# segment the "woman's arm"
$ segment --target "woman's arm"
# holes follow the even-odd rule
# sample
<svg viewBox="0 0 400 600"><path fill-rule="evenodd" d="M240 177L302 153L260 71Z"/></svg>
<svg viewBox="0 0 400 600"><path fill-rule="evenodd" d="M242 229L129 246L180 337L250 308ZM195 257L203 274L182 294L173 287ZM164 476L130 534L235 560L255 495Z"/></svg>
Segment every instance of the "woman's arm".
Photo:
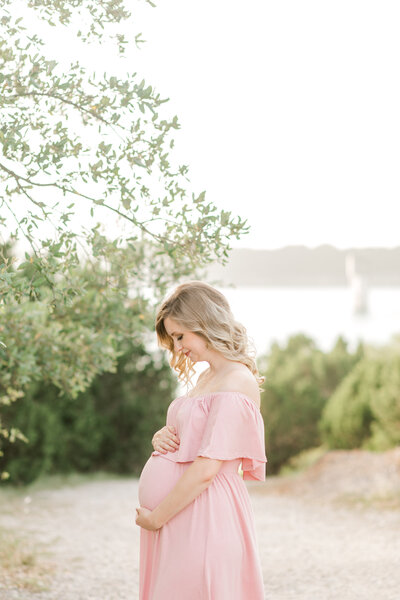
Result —
<svg viewBox="0 0 400 600"><path fill-rule="evenodd" d="M189 504L206 489L210 486L214 478L218 472L223 462L222 460L211 459L204 457L197 457L193 463L187 468L172 490L152 512L152 516L153 522L157 529L161 527Z"/></svg>
<svg viewBox="0 0 400 600"><path fill-rule="evenodd" d="M197 457L193 463L189 466L171 491L153 511L151 511L148 517L150 527L147 527L145 522L141 525L140 517L136 520L137 524L146 528L155 530L160 528L189 504L206 489L210 486L214 478L218 472L223 462L222 460L212 459L204 457Z"/></svg>

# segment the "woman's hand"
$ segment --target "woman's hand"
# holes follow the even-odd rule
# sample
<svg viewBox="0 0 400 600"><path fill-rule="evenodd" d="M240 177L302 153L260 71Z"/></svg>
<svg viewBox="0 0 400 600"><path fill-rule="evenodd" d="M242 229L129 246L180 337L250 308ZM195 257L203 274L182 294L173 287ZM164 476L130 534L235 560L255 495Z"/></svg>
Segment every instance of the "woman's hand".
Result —
<svg viewBox="0 0 400 600"><path fill-rule="evenodd" d="M135 508L137 513L135 521L137 525L141 527L150 531L155 531L160 528L155 523L152 517L152 511L144 507Z"/></svg>
<svg viewBox="0 0 400 600"><path fill-rule="evenodd" d="M170 426L165 426L154 434L152 441L153 449L163 454L170 452L175 452L179 447L180 439L175 435L176 431L173 426L169 425Z"/></svg>

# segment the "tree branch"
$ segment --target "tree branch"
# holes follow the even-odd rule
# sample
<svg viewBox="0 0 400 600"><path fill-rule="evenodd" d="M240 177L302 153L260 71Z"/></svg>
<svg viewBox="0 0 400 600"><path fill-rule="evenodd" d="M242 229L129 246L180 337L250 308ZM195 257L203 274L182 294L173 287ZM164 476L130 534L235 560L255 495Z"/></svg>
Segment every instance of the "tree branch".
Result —
<svg viewBox="0 0 400 600"><path fill-rule="evenodd" d="M92 202L98 206L104 206L121 217L129 221L159 242L165 242L173 244L173 241L159 235L153 233L134 217L130 217L119 210L107 204L103 200L99 200L77 191L58 184L54 182L50 183L40 183L34 182L27 178L16 173L1 163L0 164L0 168L2 169L15 179L17 183L24 193L27 191L19 185L19 180L24 181L34 186L47 187L54 187L65 193L76 195ZM135 199L129 192L128 194L134 201ZM28 196L36 205L38 203Z"/></svg>
<svg viewBox="0 0 400 600"><path fill-rule="evenodd" d="M89 110L72 101L65 98L57 94L52 94L44 92L25 92L27 93L15 94L7 97L11 99L16 99L21 97L34 96L41 96L58 99L62 102L73 106L79 110L92 116L96 118L112 128L113 124L109 122L105 119L91 110ZM124 129L121 125L118 126Z"/></svg>

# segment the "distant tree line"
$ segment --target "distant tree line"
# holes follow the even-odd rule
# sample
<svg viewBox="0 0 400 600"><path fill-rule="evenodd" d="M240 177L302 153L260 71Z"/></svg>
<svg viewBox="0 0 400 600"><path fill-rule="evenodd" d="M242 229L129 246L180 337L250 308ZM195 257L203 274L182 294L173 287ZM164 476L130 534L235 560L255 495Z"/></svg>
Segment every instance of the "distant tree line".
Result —
<svg viewBox="0 0 400 600"><path fill-rule="evenodd" d="M266 286L348 286L345 265L346 259L350 254L354 257L356 273L363 278L367 286L400 286L400 247L392 248L357 248L339 249L329 245L324 245L314 248L310 248L300 245L293 245L273 250L236 248L231 252L228 264L223 268L217 264L210 265L207 270L209 277L220 280L226 285L265 287Z"/></svg>

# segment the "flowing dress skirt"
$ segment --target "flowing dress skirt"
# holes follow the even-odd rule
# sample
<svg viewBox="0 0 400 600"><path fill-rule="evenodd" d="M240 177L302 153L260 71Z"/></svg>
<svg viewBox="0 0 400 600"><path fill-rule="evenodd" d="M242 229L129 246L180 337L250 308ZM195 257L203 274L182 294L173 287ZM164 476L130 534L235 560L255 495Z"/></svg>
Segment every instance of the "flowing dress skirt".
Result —
<svg viewBox="0 0 400 600"><path fill-rule="evenodd" d="M264 589L252 506L246 485L238 472L241 459L225 460L210 486L159 530L154 532L140 528L140 579L139 600L264 600ZM191 462L174 462L159 455L151 455L144 467L139 482L139 504L153 510L172 489Z"/></svg>

